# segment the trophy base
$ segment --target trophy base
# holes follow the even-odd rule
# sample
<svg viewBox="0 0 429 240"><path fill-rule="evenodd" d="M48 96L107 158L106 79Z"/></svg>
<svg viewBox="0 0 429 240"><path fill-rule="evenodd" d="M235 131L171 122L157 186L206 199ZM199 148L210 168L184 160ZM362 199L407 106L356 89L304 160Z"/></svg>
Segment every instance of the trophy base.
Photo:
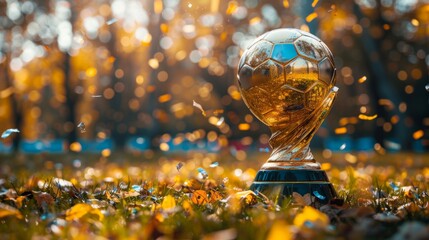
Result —
<svg viewBox="0 0 429 240"><path fill-rule="evenodd" d="M283 169L267 170L259 170L253 183L250 188L251 190L260 192L280 205L284 199L291 197L294 192L298 193L303 196L308 193L315 199L311 202L319 205L323 205L329 203L329 201L337 196L335 191L326 174L324 170L306 169Z"/></svg>

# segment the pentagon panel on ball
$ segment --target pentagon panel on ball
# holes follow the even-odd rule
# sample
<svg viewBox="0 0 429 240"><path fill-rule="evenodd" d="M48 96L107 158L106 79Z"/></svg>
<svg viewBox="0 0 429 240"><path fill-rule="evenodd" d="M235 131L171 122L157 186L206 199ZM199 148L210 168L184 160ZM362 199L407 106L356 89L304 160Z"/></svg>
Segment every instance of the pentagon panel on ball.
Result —
<svg viewBox="0 0 429 240"><path fill-rule="evenodd" d="M250 189L263 193L270 198L279 200L296 192L302 195L309 193L315 195L318 202L324 204L337 195L329 181L324 171L320 169L320 165L314 158L309 147L310 141L329 111L336 96L338 88L334 87L335 81L335 69L333 56L329 49L320 39L309 33L296 29L285 28L271 31L257 38L243 53L238 66L238 82L242 98L249 109L257 118L270 128L272 135L270 139L270 144L273 150L268 160L259 171Z"/></svg>

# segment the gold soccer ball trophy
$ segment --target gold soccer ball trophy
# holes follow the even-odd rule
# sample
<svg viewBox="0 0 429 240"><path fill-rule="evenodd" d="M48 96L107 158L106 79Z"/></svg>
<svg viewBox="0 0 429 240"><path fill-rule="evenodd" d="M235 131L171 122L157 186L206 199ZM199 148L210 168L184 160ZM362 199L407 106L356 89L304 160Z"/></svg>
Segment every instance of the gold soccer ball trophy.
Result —
<svg viewBox="0 0 429 240"><path fill-rule="evenodd" d="M267 162L261 167L251 187L252 190L261 192L270 198L280 200L296 192L302 195L311 194L317 202L324 204L336 196L335 190L329 181L325 171L321 170L320 165L314 158L309 147L309 143L331 108L338 89L335 85L335 68L332 53L320 39L309 33L296 29L284 28L268 32L259 37L246 49L241 57L238 68L238 84L243 99L246 105L257 118L271 129L272 135L269 142L273 150Z"/></svg>

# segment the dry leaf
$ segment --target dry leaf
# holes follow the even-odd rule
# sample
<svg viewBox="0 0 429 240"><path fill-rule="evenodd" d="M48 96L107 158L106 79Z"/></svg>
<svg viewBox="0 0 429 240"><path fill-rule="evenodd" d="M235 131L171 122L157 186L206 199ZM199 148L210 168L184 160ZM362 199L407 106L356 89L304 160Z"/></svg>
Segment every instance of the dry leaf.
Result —
<svg viewBox="0 0 429 240"><path fill-rule="evenodd" d="M267 237L267 240L289 240L294 239L293 237L294 235L292 231L290 230L290 226L283 220L277 220L273 225L271 228Z"/></svg>
<svg viewBox="0 0 429 240"><path fill-rule="evenodd" d="M210 203L213 203L222 199L222 195L217 191L213 190L210 190Z"/></svg>
<svg viewBox="0 0 429 240"><path fill-rule="evenodd" d="M297 226L300 227L304 226L307 221L308 221L319 227L327 227L329 224L329 219L327 215L310 206L305 206L302 212L296 215L296 216L293 223Z"/></svg>
<svg viewBox="0 0 429 240"><path fill-rule="evenodd" d="M22 219L23 217L20 211L17 209L13 207L6 204L0 203L0 218L3 218L9 216L14 216L19 219Z"/></svg>
<svg viewBox="0 0 429 240"><path fill-rule="evenodd" d="M208 203L209 201L207 194L208 193L204 190L195 190L192 195L192 199L191 199L194 204L200 205L204 205Z"/></svg>
<svg viewBox="0 0 429 240"><path fill-rule="evenodd" d="M303 206L307 206L311 205L314 201L314 197L309 194L311 193L308 193L303 196L300 194L296 192L293 192L292 195L293 198L295 203L298 205Z"/></svg>
<svg viewBox="0 0 429 240"><path fill-rule="evenodd" d="M100 221L103 220L104 216L99 209L95 209L90 206L90 205L84 203L80 203L75 205L66 211L66 220L68 221L77 220L83 217L88 213L97 215L98 216Z"/></svg>
<svg viewBox="0 0 429 240"><path fill-rule="evenodd" d="M41 207L45 205L46 203L46 206L50 205L54 203L54 199L49 193L45 192L40 192L42 193L34 193L33 195L37 203L38 207Z"/></svg>

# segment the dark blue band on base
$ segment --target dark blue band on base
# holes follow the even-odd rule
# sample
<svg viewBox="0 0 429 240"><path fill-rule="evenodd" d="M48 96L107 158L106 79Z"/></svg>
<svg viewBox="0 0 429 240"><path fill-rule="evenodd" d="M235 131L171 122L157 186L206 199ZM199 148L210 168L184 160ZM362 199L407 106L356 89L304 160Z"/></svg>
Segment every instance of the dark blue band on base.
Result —
<svg viewBox="0 0 429 240"><path fill-rule="evenodd" d="M276 200L280 205L284 198L291 197L294 192L298 193L303 196L308 193L314 197L314 201L322 205L329 203L329 201L337 196L335 191L326 174L324 170L260 170L250 188L251 190L260 192L272 200Z"/></svg>

